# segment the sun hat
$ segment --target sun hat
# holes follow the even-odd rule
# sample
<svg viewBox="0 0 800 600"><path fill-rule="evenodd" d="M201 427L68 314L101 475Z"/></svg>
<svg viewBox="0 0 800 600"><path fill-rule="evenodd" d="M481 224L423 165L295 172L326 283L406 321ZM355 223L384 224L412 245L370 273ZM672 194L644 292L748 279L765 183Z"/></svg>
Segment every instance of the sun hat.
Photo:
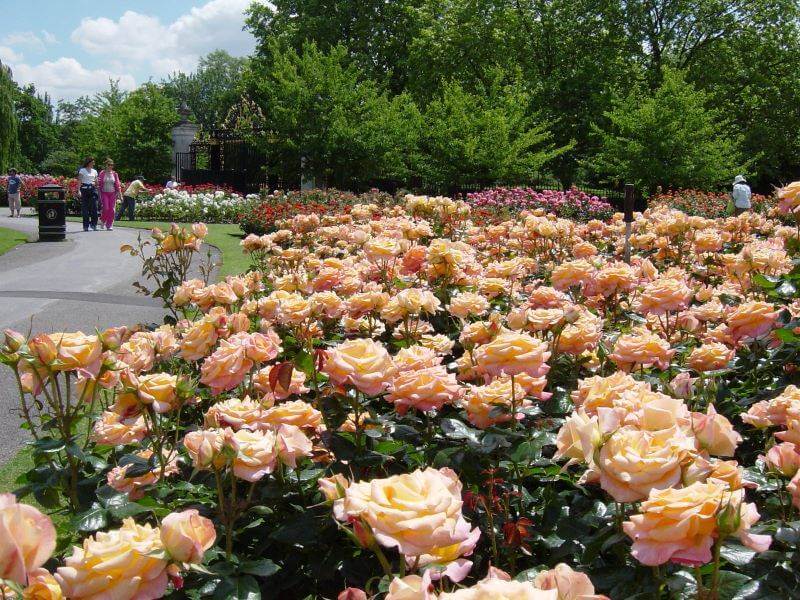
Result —
<svg viewBox="0 0 800 600"><path fill-rule="evenodd" d="M745 176L740 174L735 177L733 183L735 185L739 183L746 182L746 180Z"/></svg>

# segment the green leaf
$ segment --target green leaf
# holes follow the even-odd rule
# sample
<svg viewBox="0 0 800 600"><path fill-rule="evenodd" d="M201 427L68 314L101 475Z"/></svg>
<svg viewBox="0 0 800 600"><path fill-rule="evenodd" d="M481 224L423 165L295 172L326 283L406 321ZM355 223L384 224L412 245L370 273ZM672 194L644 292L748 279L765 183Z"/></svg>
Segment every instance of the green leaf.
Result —
<svg viewBox="0 0 800 600"><path fill-rule="evenodd" d="M719 600L732 600L735 598L745 598L748 596L741 596L740 594L744 587L753 581L749 576L739 573L724 570L719 572L719 583L718 588L719 596Z"/></svg>
<svg viewBox="0 0 800 600"><path fill-rule="evenodd" d="M94 532L107 526L107 513L105 508L98 503L94 503L90 509L76 516L73 520L73 524L76 529L82 532Z"/></svg>
<svg viewBox="0 0 800 600"><path fill-rule="evenodd" d="M755 551L749 549L741 545L735 544L725 545L721 548L720 554L724 559L736 566L744 566L750 563L755 555Z"/></svg>
<svg viewBox="0 0 800 600"><path fill-rule="evenodd" d="M466 426L463 422L450 418L441 419L440 426L445 436L451 439L461 439L468 440L476 444L480 444L479 435L479 431Z"/></svg>
<svg viewBox="0 0 800 600"><path fill-rule="evenodd" d="M241 564L239 571L244 573L261 577L268 577L276 573L281 567L268 559L262 559L254 561L246 561Z"/></svg>

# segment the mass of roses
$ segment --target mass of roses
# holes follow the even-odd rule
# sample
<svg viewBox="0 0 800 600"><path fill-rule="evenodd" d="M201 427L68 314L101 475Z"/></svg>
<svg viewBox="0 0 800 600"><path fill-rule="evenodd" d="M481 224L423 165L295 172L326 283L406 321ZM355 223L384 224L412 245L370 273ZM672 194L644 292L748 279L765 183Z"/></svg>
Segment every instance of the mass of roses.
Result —
<svg viewBox="0 0 800 600"><path fill-rule="evenodd" d="M171 291L175 317L159 327L123 326L88 334L71 332L26 336L7 330L0 357L17 375L21 414L32 434L36 465L18 495L0 494L0 598L151 599L181 592L190 596L418 600L511 598L565 600L644 595L719 600L733 584L767 595L781 589L772 576L793 550L785 532L800 510L800 388L795 386L800 304L791 286L798 229L754 213L713 220L662 207L637 214L632 226L630 262L626 262L623 215L580 223L535 209L493 225L474 221L469 203L441 197L408 196L397 206L354 205L348 215L301 214L279 223L276 232L242 239L252 270L217 282L188 278ZM206 226L155 233L156 257L199 250ZM73 525L59 528L23 497L28 492L76 516ZM780 208L789 219L800 212L800 183L778 192Z"/></svg>

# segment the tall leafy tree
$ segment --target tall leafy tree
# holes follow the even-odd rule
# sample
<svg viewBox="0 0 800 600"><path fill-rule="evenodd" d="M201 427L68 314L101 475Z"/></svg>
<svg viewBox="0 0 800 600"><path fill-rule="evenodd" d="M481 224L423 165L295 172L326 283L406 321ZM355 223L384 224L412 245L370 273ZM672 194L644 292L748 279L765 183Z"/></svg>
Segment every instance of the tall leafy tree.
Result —
<svg viewBox="0 0 800 600"><path fill-rule="evenodd" d="M605 114L611 124L604 130L596 129L602 148L588 163L591 168L617 182L635 183L651 193L658 188L700 187L710 189L730 181L737 173L745 172L754 159L744 160L741 153L742 135L731 130L730 123L715 109L708 107L709 96L686 81L682 72L666 68L660 86L652 96L638 90L617 103L614 109Z"/></svg>
<svg viewBox="0 0 800 600"><path fill-rule="evenodd" d="M221 123L230 109L237 102L241 92L241 77L248 59L233 56L224 50L216 50L200 58L196 72L186 74L181 72L172 74L163 84L163 92L172 99L176 106L182 102L186 102L198 123L207 129L212 129Z"/></svg>
<svg viewBox="0 0 800 600"><path fill-rule="evenodd" d="M48 96L38 94L33 84L15 90L15 110L19 125L19 155L18 168L28 172L35 172L41 169L41 164L58 142L58 127L55 121L53 109Z"/></svg>
<svg viewBox="0 0 800 600"><path fill-rule="evenodd" d="M498 181L521 182L528 180L549 161L568 150L568 146L557 148L553 143L548 123L529 110L530 96L517 82L506 83L497 75L490 87L471 94L456 82L446 83L440 96L434 99L426 108L423 141L424 160L422 169L429 181L443 186L479 182L490 185Z"/></svg>
<svg viewBox="0 0 800 600"><path fill-rule="evenodd" d="M268 153L277 158L287 172L299 168L302 160L307 172L315 176L318 184L351 187L374 178L406 176L415 151L421 118L413 102L405 95L391 97L349 61L344 46L337 46L326 52L309 42L300 50L271 48L269 60L254 60L245 76L246 85L251 96L261 107L265 116L265 130L262 141Z"/></svg>
<svg viewBox="0 0 800 600"><path fill-rule="evenodd" d="M4 171L8 168L16 155L18 144L18 122L14 108L14 100L16 88L9 72L0 63L0 171Z"/></svg>

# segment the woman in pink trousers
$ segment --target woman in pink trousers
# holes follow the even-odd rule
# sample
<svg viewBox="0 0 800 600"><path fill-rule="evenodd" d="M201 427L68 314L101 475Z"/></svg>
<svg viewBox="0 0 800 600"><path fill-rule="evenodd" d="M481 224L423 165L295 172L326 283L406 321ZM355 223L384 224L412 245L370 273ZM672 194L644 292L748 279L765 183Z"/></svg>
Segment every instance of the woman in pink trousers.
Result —
<svg viewBox="0 0 800 600"><path fill-rule="evenodd" d="M105 169L99 174L98 181L98 186L100 191L101 207L101 213L100 220L102 225L108 230L113 230L113 225L115 214L116 200L121 197L121 183L118 175L114 170L114 163L109 157L105 162Z"/></svg>

